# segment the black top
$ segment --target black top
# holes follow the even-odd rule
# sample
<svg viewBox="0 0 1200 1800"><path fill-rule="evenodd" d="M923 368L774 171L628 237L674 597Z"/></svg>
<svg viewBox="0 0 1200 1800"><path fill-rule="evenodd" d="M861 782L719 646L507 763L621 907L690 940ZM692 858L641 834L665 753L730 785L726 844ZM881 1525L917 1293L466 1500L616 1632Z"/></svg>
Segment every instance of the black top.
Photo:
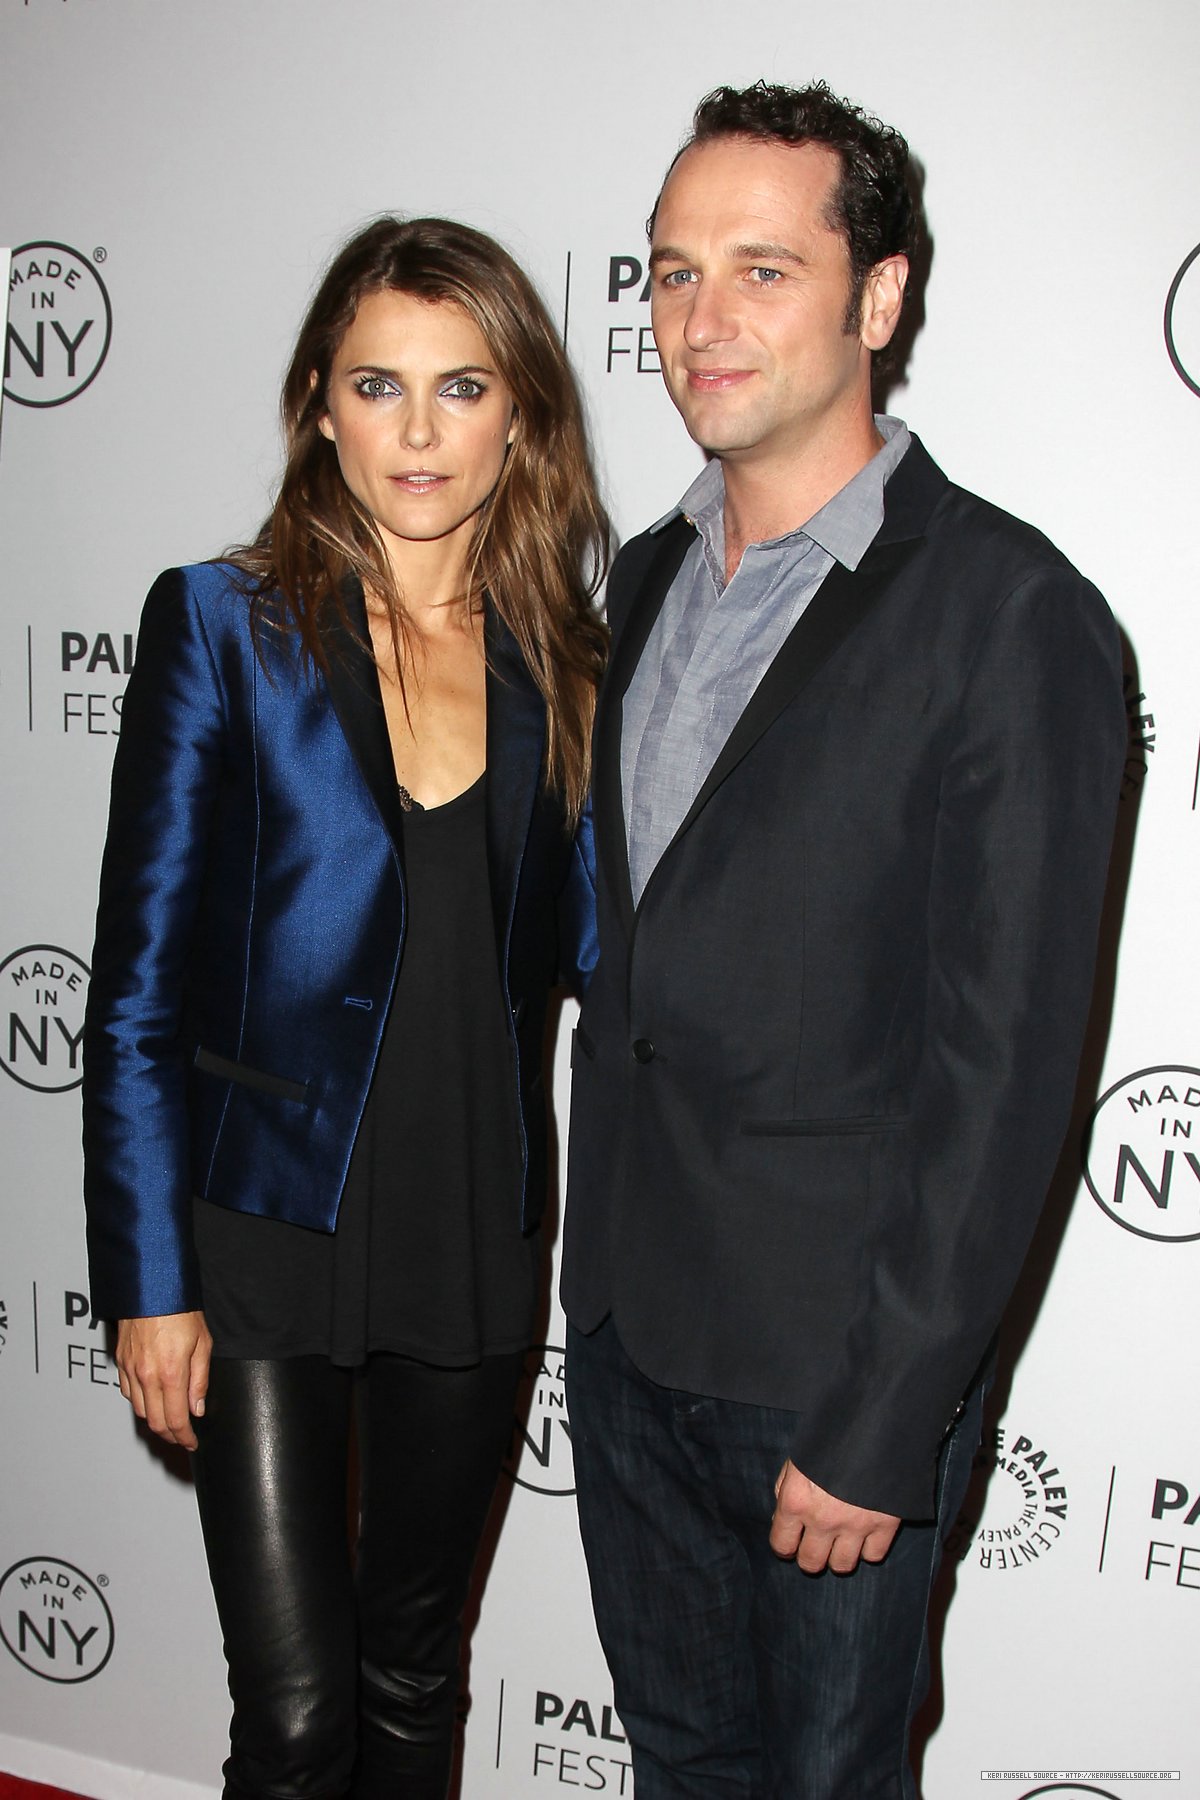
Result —
<svg viewBox="0 0 1200 1800"><path fill-rule="evenodd" d="M380 1349L451 1367L527 1345L536 1292L537 1240L518 1231L521 1155L514 1066L497 965L486 856L483 778L445 806L407 811L403 821L408 919L404 954L333 1236L195 1201L194 1225L206 1317L218 1356L275 1357L320 1353L349 1366Z"/></svg>

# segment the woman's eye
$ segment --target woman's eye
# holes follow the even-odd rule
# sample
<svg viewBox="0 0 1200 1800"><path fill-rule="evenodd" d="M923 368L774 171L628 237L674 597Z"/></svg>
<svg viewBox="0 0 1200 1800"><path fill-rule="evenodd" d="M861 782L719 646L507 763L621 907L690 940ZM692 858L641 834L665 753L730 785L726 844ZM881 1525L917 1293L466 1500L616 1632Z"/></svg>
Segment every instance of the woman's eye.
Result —
<svg viewBox="0 0 1200 1800"><path fill-rule="evenodd" d="M474 400L480 398L485 391L483 383L476 378L464 376L457 378L444 390L449 398L460 400Z"/></svg>
<svg viewBox="0 0 1200 1800"><path fill-rule="evenodd" d="M383 376L369 375L360 378L356 385L360 394L369 399L381 399L395 392L393 384Z"/></svg>

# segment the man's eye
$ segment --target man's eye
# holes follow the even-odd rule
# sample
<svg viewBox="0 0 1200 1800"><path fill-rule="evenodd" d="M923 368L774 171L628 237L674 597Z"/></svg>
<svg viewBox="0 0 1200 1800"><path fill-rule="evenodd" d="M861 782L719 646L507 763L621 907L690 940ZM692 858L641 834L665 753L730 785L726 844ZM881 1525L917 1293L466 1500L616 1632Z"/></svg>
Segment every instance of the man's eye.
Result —
<svg viewBox="0 0 1200 1800"><path fill-rule="evenodd" d="M782 271L769 267L758 266L750 270L757 285L771 285L782 279Z"/></svg>
<svg viewBox="0 0 1200 1800"><path fill-rule="evenodd" d="M662 279L662 285L667 288L674 287L682 287L690 284L695 280L694 272L688 269L679 269L668 272Z"/></svg>

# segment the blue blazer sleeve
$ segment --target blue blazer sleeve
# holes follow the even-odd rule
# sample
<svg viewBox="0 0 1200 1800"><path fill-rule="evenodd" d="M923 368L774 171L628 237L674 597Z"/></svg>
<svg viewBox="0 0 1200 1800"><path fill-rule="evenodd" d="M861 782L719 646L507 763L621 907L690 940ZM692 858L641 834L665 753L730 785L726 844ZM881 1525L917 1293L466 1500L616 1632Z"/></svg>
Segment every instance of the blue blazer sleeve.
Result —
<svg viewBox="0 0 1200 1800"><path fill-rule="evenodd" d="M199 1291L191 1233L185 1052L180 1038L186 971L204 872L208 829L219 779L226 722L220 674L187 574L173 569L158 579L146 600L114 764L108 834L102 867L95 947L84 1038L83 1114L86 1204L93 1312L108 1317L154 1316L198 1307Z"/></svg>
<svg viewBox="0 0 1200 1800"><path fill-rule="evenodd" d="M591 799L590 794L575 835L567 874L558 897L559 977L578 999L583 997L599 956L596 916L596 861Z"/></svg>

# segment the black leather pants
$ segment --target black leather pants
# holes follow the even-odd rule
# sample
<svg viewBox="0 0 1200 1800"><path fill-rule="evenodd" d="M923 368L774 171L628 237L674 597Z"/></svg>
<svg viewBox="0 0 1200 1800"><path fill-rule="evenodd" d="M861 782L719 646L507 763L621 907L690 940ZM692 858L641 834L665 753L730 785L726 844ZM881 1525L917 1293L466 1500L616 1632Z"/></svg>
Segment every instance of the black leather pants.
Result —
<svg viewBox="0 0 1200 1800"><path fill-rule="evenodd" d="M397 1356L375 1355L358 1374L313 1356L276 1360L214 1359L195 1467L205 1545L224 1637L233 1706L230 1758L225 1766L225 1800L445 1800L453 1754L461 1618L474 1557L509 1436L522 1357L516 1353L463 1370L432 1368ZM346 1488L351 1412L358 1407L361 1520L356 1567L348 1544Z"/></svg>

